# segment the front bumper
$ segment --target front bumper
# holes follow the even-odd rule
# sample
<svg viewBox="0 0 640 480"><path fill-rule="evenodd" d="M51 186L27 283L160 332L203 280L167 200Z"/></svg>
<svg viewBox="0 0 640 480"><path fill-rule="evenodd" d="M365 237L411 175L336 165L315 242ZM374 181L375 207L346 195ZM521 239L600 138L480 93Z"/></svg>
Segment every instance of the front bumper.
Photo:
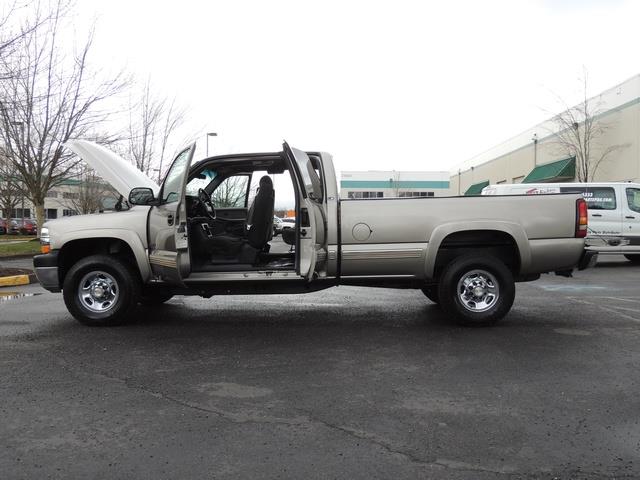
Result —
<svg viewBox="0 0 640 480"><path fill-rule="evenodd" d="M591 250L586 250L585 248L578 264L578 270L583 270L594 267L597 261L598 256L598 252Z"/></svg>
<svg viewBox="0 0 640 480"><path fill-rule="evenodd" d="M58 251L54 250L50 254L38 255L34 257L34 271L37 278L41 285L46 289L52 292L60 292L61 290L59 275L58 258Z"/></svg>

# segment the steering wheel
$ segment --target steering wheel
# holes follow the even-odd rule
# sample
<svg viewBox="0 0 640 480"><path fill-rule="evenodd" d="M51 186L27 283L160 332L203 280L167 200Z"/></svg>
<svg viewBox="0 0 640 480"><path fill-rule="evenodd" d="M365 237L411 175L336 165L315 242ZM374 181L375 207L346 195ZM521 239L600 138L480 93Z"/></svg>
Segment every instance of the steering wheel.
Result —
<svg viewBox="0 0 640 480"><path fill-rule="evenodd" d="M205 207L204 209L207 215L210 219L214 220L216 219L215 208L212 201L211 197L204 189L200 188L198 191L198 199L201 204Z"/></svg>

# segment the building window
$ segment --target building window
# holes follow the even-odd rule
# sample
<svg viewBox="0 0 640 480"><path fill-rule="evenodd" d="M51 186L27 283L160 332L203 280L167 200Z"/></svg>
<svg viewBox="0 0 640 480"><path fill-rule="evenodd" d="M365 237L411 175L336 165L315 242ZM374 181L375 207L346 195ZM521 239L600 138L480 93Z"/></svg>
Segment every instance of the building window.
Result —
<svg viewBox="0 0 640 480"><path fill-rule="evenodd" d="M75 200L79 198L79 193L75 192L64 192L63 195L63 199L66 199Z"/></svg>
<svg viewBox="0 0 640 480"><path fill-rule="evenodd" d="M63 216L71 216L78 215L78 212L75 210L68 209L64 209L63 212Z"/></svg>
<svg viewBox="0 0 640 480"><path fill-rule="evenodd" d="M516 177L513 177L513 182L511 182L515 184L518 183L522 183L524 176L520 176Z"/></svg>
<svg viewBox="0 0 640 480"><path fill-rule="evenodd" d="M58 192L54 190L51 190L46 193L45 198L58 198Z"/></svg>
<svg viewBox="0 0 640 480"><path fill-rule="evenodd" d="M28 208L23 208L25 209L20 208L16 208L11 211L11 218L30 218L30 209Z"/></svg>
<svg viewBox="0 0 640 480"><path fill-rule="evenodd" d="M379 191L379 192L372 191L360 192L354 192L350 191L348 192L347 193L347 198L350 199L362 199L379 198L383 198L383 192Z"/></svg>
<svg viewBox="0 0 640 480"><path fill-rule="evenodd" d="M506 184L506 179L502 180L501 180L496 183L498 184Z"/></svg>
<svg viewBox="0 0 640 480"><path fill-rule="evenodd" d="M421 192L399 192L399 197L403 198L412 197L433 197L435 196L434 192L430 191L430 192L423 191Z"/></svg>
<svg viewBox="0 0 640 480"><path fill-rule="evenodd" d="M57 218L57 209L46 209L45 212L45 218L48 220Z"/></svg>

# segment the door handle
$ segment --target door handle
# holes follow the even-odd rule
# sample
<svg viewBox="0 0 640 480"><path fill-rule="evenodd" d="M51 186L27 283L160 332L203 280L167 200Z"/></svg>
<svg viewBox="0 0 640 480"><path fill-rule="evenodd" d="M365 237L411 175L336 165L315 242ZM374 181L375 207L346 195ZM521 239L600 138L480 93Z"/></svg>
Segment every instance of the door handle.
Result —
<svg viewBox="0 0 640 480"><path fill-rule="evenodd" d="M592 214L593 217L602 217L602 214Z"/></svg>
<svg viewBox="0 0 640 480"><path fill-rule="evenodd" d="M628 215L624 217L627 219L635 219L635 216L632 216Z"/></svg>
<svg viewBox="0 0 640 480"><path fill-rule="evenodd" d="M172 226L174 223L174 218L173 214L169 214L167 218L167 222L169 226Z"/></svg>

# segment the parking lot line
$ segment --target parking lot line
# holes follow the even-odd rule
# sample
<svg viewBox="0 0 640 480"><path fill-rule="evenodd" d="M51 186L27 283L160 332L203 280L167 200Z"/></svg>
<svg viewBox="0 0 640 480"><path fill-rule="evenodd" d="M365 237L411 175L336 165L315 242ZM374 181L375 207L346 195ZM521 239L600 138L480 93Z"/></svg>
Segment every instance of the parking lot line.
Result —
<svg viewBox="0 0 640 480"><path fill-rule="evenodd" d="M565 297L570 300L575 302L597 307L598 308L608 313L614 313L622 317L635 322L640 323L640 319L631 316L619 311L619 309L630 310L623 307L605 307L596 303L591 302L581 299L583 298L569 297ZM601 297L604 298L609 298L607 297Z"/></svg>
<svg viewBox="0 0 640 480"><path fill-rule="evenodd" d="M640 303L640 300L636 299L628 298L616 297L602 296L598 298L601 298L615 300L623 301L627 302Z"/></svg>

